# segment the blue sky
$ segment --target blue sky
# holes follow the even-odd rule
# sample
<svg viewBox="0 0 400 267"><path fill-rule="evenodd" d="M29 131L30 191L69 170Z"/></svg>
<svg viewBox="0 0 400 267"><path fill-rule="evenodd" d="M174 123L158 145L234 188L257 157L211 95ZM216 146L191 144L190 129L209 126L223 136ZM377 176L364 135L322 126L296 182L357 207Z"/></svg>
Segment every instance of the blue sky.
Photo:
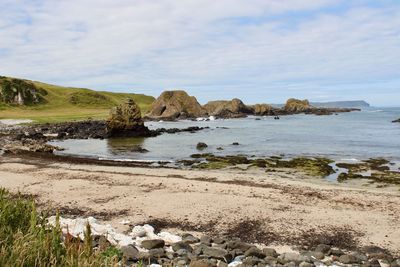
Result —
<svg viewBox="0 0 400 267"><path fill-rule="evenodd" d="M67 1L43 0L0 0L0 75L19 77L62 85L114 91L143 93L158 96L164 89L184 89L204 103L209 100L239 98L248 103L280 103L290 97L307 98L313 101L346 100L364 99L378 106L399 106L400 94L400 1L336 0L116 0L71 0Z"/></svg>

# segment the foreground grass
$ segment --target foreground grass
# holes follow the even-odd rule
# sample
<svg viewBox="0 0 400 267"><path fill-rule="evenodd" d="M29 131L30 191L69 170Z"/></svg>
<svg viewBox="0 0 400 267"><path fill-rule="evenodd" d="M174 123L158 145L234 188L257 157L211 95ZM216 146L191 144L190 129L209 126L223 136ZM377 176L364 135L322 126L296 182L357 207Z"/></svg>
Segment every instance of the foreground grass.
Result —
<svg viewBox="0 0 400 267"><path fill-rule="evenodd" d="M38 123L71 121L78 120L82 120L90 118L97 119L104 119L108 116L110 108L119 104L127 98L131 98L138 104L141 109L143 114L146 114L154 100L154 97L141 94L125 93L101 92L83 88L74 88L52 85L34 81L30 81L38 88L44 90L43 101L38 104L22 106L8 105L0 102L0 119L31 119Z"/></svg>
<svg viewBox="0 0 400 267"><path fill-rule="evenodd" d="M3 189L0 189L0 266L16 266L75 266L117 266L120 256L120 251L113 246L93 248L90 228L89 224L86 230L84 243L70 236L64 238L59 225L52 227L46 225L45 217L39 215L32 200L25 199L21 196L13 196Z"/></svg>

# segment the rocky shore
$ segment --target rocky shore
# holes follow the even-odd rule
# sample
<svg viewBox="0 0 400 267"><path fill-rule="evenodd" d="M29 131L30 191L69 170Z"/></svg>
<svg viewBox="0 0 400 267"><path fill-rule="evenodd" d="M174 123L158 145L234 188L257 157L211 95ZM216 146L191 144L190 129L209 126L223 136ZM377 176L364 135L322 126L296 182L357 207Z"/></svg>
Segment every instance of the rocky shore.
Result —
<svg viewBox="0 0 400 267"><path fill-rule="evenodd" d="M291 266L295 267L332 266L351 266L376 267L385 266L396 267L400 266L400 258L393 255L385 249L377 246L366 246L356 249L352 247L351 240L346 240L346 236L334 236L316 239L307 245L298 246L298 250L291 250L279 253L274 248L259 244L254 244L243 241L237 237L216 234L212 236L205 235L197 236L190 233L173 234L162 229L156 229L149 224L132 226L126 234L120 233L110 226L99 223L94 217L73 219L59 218L59 222L65 238L75 238L74 242L83 242L86 237L85 231L90 224L92 235L92 242L94 249L116 246L121 251L122 263L128 266L149 266L156 267L160 266L219 267L242 267ZM53 226L57 225L57 218L54 216L49 218L49 224ZM244 224L242 229L236 230L245 235L248 230ZM121 224L129 224L129 221L123 220Z"/></svg>
<svg viewBox="0 0 400 267"><path fill-rule="evenodd" d="M12 126L0 125L0 148L4 150L10 151L22 150L34 152L52 152L61 148L50 146L47 142L54 140L79 139L101 139L125 136L155 137L162 134L173 134L181 132L185 132L194 133L204 129L208 129L208 127L202 127L194 126L181 129L182 128L161 128L154 130L143 128L139 131L133 131L128 135L125 133L115 136L110 136L110 133L107 129L107 125L106 121L101 121L89 120L87 121L70 122L38 125Z"/></svg>

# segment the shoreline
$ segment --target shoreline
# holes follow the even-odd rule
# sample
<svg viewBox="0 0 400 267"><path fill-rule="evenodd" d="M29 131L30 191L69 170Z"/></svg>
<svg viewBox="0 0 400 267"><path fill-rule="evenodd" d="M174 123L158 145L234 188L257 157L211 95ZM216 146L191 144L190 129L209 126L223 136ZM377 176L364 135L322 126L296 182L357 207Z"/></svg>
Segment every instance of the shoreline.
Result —
<svg viewBox="0 0 400 267"><path fill-rule="evenodd" d="M258 228L249 231L262 231L275 234L267 243L272 244L296 246L303 234L310 231L324 233L328 233L334 229L346 229L355 233L360 246L373 244L387 248L393 253L400 253L400 231L396 225L400 218L400 192L394 188L366 188L359 184L334 184L315 179L308 179L296 171L273 173L244 172L239 170L187 170L121 163L97 161L84 161L74 158L40 156L36 154L28 155L0 156L0 185L14 192L19 190L23 193L36 195L43 205L61 208L69 216L80 216L103 215L103 220L122 230L127 230L118 222L124 219L136 224L151 222L158 222L165 226L174 226L173 230L180 232L179 228L207 230L207 225L214 223L212 228L218 232L228 231L240 224L251 221L259 223ZM376 224L381 226L379 230L375 229ZM289 228L293 233L288 233Z"/></svg>

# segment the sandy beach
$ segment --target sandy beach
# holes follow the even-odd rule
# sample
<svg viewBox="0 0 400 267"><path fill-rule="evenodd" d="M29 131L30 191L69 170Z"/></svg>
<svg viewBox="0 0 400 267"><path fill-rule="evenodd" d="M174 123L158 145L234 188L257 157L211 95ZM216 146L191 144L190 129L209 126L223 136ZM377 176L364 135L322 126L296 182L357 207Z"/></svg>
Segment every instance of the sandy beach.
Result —
<svg viewBox="0 0 400 267"><path fill-rule="evenodd" d="M347 184L330 183L319 179L311 179L300 173L293 171L271 173L242 171L237 169L213 171L199 171L161 168L110 166L55 162L50 160L12 157L0 157L0 186L15 192L34 195L40 203L53 207L53 214L57 208L64 215L93 216L111 224L121 230L126 230L128 226L119 223L123 220L129 220L131 225L148 222L178 232L184 230L194 232L232 233L241 229L250 241L274 245L300 245L312 238L323 238L327 235L343 239L351 245L376 245L386 248L395 253L400 253L400 191L396 188L375 188L361 183Z"/></svg>

